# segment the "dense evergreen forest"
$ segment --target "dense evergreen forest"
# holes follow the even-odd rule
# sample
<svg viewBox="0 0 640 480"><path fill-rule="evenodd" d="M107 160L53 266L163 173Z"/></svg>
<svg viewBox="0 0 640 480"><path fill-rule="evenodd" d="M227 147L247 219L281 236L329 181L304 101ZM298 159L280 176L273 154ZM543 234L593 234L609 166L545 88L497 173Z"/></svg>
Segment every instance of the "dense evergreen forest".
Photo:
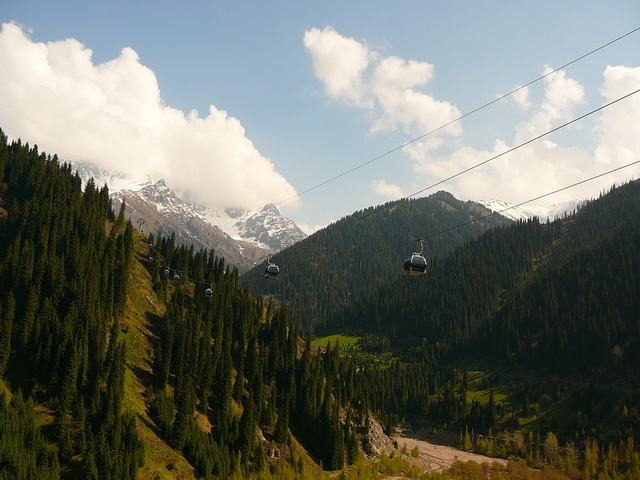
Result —
<svg viewBox="0 0 640 480"><path fill-rule="evenodd" d="M513 223L495 216L474 222L489 213L472 203L459 202L444 191L422 200L396 202L355 214L278 255L283 278L266 284L259 269L242 279L235 268L214 252L177 244L175 236L140 235L125 218L125 206L114 214L107 189L90 182L85 187L69 165L0 133L0 435L0 479L79 478L329 478L333 470L341 478L503 478L640 478L639 433L640 241L640 185L637 181L615 188L575 214L544 225L535 220ZM426 474L411 468L411 455L400 448L376 457L373 432L379 421L387 433L406 420L436 436L453 432L461 448L512 459L506 467L458 465L444 473ZM416 237L424 236L430 271L424 278L402 278L401 261L416 248ZM359 336L353 344L313 346L312 333L330 330Z"/></svg>
<svg viewBox="0 0 640 480"><path fill-rule="evenodd" d="M334 328L382 334L397 344L405 344L411 339L425 339L430 349L429 357L460 359L467 358L514 368L590 378L597 374L609 380L613 373L630 384L638 385L640 299L638 279L640 275L640 183L633 182L611 191L573 215L547 224L532 220L494 229L456 249L446 258L434 261L429 275L417 282L399 279L378 289L372 296L355 303L328 322Z"/></svg>
<svg viewBox="0 0 640 480"><path fill-rule="evenodd" d="M290 311L305 333L313 332L315 328L332 328L331 323L342 310L361 300L370 298L377 289L402 276L402 262L413 252L421 250L417 238L424 238L424 256L430 259L440 258L448 254L455 247L493 227L512 222L501 216L492 214L480 204L460 201L447 192L439 192L426 198L399 200L375 207L371 207L348 216L274 256L282 271L277 282L263 282L264 265L242 275L241 284L249 286L256 295L272 295L289 305Z"/></svg>
<svg viewBox="0 0 640 480"><path fill-rule="evenodd" d="M1 200L0 257L0 375L11 387L0 402L2 479L59 478L61 469L71 470L85 478L134 478L143 458L143 448L137 436L135 418L121 412L126 349L119 339L114 319L121 314L126 297L127 277L133 250L133 230L122 214L114 216L106 188L98 189L91 181L82 192L80 177L72 174L69 166L18 141L8 144L5 134L0 132L0 196ZM45 428L40 428L33 408L37 404L43 416L52 417Z"/></svg>

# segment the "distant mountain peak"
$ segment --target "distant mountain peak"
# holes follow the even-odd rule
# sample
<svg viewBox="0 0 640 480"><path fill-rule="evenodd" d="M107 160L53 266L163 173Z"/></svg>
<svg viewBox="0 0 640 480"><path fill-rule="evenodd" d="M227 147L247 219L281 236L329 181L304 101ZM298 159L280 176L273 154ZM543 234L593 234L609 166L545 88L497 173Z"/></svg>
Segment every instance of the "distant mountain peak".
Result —
<svg viewBox="0 0 640 480"><path fill-rule="evenodd" d="M84 183L93 177L97 186L107 184L114 204L126 201L130 218L134 216L140 225L145 225L148 232L162 231L163 235L175 230L178 237L199 247L213 248L233 263L243 258L245 268L250 267L265 254L281 250L305 238L306 234L290 219L282 215L275 204L269 202L259 211L250 211L238 208L218 208L188 201L174 192L164 179L154 180L147 176L136 179L129 178L123 174L115 172L109 172L94 166L83 164L74 165ZM220 252L220 241L226 245ZM228 249L236 249L234 254Z"/></svg>
<svg viewBox="0 0 640 480"><path fill-rule="evenodd" d="M494 199L488 200L480 200L475 202L482 205L490 210L514 221L530 219L531 218L537 218L542 222L552 221L577 211L585 205L586 201L574 200L548 206L538 206L525 204L520 206L506 201Z"/></svg>

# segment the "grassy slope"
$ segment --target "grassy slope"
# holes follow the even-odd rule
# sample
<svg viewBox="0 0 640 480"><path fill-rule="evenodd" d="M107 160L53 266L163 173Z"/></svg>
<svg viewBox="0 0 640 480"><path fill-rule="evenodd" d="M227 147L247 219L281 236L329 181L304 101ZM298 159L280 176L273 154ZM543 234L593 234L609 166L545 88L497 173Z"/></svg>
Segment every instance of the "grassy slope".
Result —
<svg viewBox="0 0 640 480"><path fill-rule="evenodd" d="M329 342L333 348L338 344L342 347L355 346L360 337L355 336L351 336L342 333L316 338L311 343L311 347L326 347Z"/></svg>
<svg viewBox="0 0 640 480"><path fill-rule="evenodd" d="M164 314L165 305L158 300L152 288L150 275L146 268L147 262L147 241L139 235L136 245L136 252L129 285L128 297L124 316L120 321L120 338L126 342L128 358L125 376L125 392L124 409L135 413L138 421L138 430L145 445L146 458L144 466L139 470L138 480L175 479L181 480L195 479L193 468L183 456L168 445L164 436L157 428L149 415L145 402L145 393L150 380L154 335L154 323ZM299 443L294 438L292 442L296 457L301 459L304 466L303 478L319 478L324 474ZM291 478L298 477L288 465L281 465L282 470L273 475ZM207 417L198 419L203 423L209 428ZM248 478L262 478L262 474L257 474ZM236 473L233 478L243 478Z"/></svg>
<svg viewBox="0 0 640 480"><path fill-rule="evenodd" d="M139 471L139 480L172 479L194 479L193 469L180 453L175 451L168 445L164 436L156 427L148 412L144 398L151 370L152 344L154 339L153 326L154 321L164 314L165 307L156 297L151 285L150 275L145 266L147 259L147 243L144 238L137 237L136 252L129 282L128 298L124 316L120 321L121 329L120 337L127 343L128 358L125 376L125 390L124 409L134 413L138 421L138 431L145 445L146 456L144 465Z"/></svg>

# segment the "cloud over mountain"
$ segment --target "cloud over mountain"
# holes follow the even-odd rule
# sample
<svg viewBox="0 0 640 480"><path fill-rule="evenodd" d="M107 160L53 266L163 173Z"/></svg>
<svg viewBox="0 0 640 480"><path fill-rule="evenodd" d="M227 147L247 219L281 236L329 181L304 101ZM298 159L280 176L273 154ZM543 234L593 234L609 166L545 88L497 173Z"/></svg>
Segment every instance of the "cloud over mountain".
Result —
<svg viewBox="0 0 640 480"><path fill-rule="evenodd" d="M62 159L77 162L89 162L101 168L120 171L132 176L146 174L156 179L164 178L172 188L194 200L215 206L254 209L296 194L295 190L284 177L277 172L272 162L261 154L247 137L240 121L212 105L206 117L200 117L196 110L188 114L164 104L156 76L152 70L142 64L137 53L132 48L124 48L117 58L98 65L93 63L91 50L74 39L43 43L34 42L20 26L5 22L0 33L0 116L0 125L10 137L21 136L50 153L57 153Z"/></svg>

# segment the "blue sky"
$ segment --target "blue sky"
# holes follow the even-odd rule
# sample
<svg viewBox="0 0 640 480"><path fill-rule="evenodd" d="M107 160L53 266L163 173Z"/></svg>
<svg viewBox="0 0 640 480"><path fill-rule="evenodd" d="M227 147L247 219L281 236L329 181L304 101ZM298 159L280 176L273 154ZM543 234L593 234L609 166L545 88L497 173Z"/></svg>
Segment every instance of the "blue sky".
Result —
<svg viewBox="0 0 640 480"><path fill-rule="evenodd" d="M635 33L547 78L438 132L285 203L280 202L396 148L640 26L640 1L505 1L204 2L124 1L101 2L4 0L0 16L0 126L11 138L22 138L67 160L89 162L135 175L147 174L196 200L216 205L258 208L269 201L309 231L365 207L409 195L640 87L640 32ZM463 200L496 198L518 203L640 158L640 93L544 139L425 192L424 196L444 188ZM548 204L594 196L613 183L639 177L637 166L543 200Z"/></svg>

